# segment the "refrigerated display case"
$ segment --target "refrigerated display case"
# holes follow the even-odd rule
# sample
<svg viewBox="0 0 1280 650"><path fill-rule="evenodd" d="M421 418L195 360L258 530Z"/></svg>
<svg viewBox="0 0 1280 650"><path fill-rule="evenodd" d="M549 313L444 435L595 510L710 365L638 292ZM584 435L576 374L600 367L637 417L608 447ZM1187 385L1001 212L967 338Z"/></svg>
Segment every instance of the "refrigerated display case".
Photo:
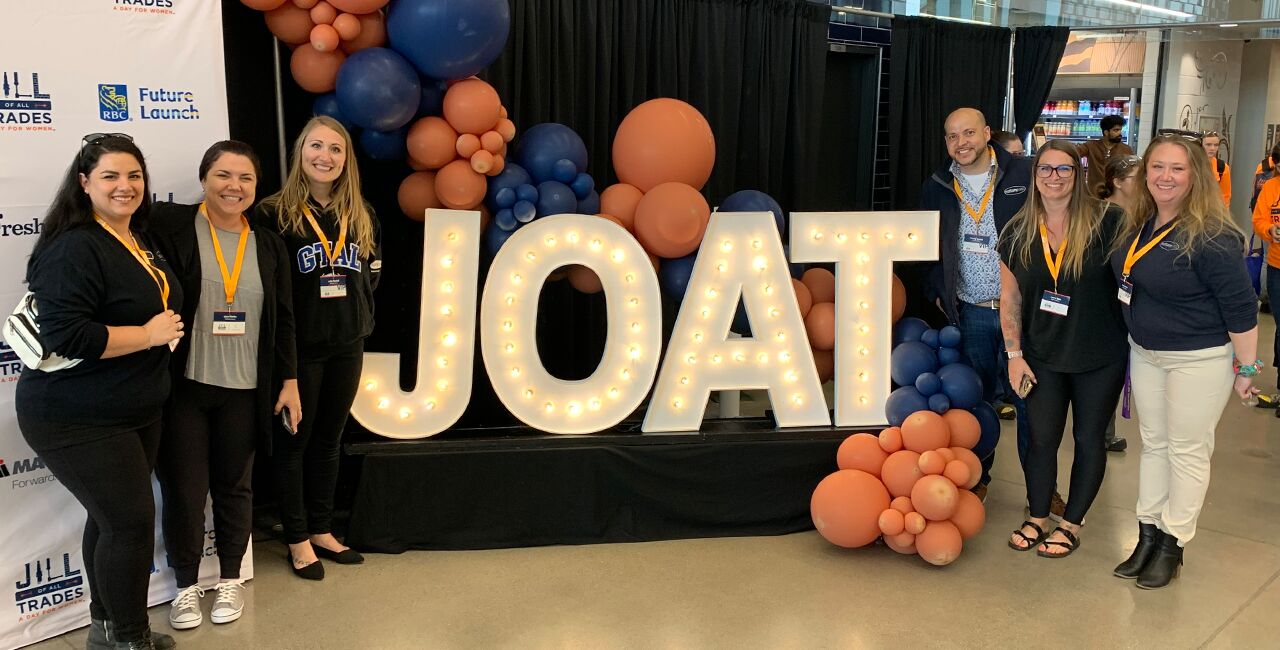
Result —
<svg viewBox="0 0 1280 650"><path fill-rule="evenodd" d="M1035 132L1038 136L1043 128L1044 137L1048 139L1065 139L1080 143L1101 137L1100 123L1103 117L1110 115L1119 115L1127 120L1122 133L1125 143L1136 150L1136 136L1140 117L1135 109L1140 89L1131 88L1128 95L1118 95L1115 88L1073 89L1065 91L1055 91L1045 103ZM1033 147L1038 147L1041 142L1033 142Z"/></svg>

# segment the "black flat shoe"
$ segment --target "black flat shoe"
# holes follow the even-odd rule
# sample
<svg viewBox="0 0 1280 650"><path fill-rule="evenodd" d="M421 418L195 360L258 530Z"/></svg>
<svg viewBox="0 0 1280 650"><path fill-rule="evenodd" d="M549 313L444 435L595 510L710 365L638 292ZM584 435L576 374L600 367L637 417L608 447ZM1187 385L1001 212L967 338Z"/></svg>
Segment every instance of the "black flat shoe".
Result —
<svg viewBox="0 0 1280 650"><path fill-rule="evenodd" d="M299 567L294 564L291 553L287 553L286 557L290 565L292 572L297 576L304 579L318 581L324 579L325 575L323 564L318 560L302 567Z"/></svg>
<svg viewBox="0 0 1280 650"><path fill-rule="evenodd" d="M105 621L98 619L91 619L91 624L86 641L87 650L110 650L114 649L114 644L107 639ZM176 643L173 637L162 633L151 631L150 636L153 647L157 650L170 650L176 647Z"/></svg>
<svg viewBox="0 0 1280 650"><path fill-rule="evenodd" d="M1127 448L1127 441L1124 437L1116 437L1105 441L1107 452L1124 452Z"/></svg>
<svg viewBox="0 0 1280 650"><path fill-rule="evenodd" d="M313 544L313 548L318 557L336 562L336 563L345 565L360 564L364 563L364 557L353 549L349 548L336 552L318 545Z"/></svg>

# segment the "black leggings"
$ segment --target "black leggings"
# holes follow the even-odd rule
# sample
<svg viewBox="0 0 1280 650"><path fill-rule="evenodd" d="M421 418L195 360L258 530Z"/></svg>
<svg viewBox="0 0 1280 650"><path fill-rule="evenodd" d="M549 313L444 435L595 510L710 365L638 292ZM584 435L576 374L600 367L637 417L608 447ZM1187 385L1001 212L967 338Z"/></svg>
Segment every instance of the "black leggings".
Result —
<svg viewBox="0 0 1280 650"><path fill-rule="evenodd" d="M215 541L222 579L231 580L240 578L240 566L248 544L252 523L252 465L255 447L255 389L227 389L177 377L172 400L166 413L166 429L160 448L158 473L163 497L162 523L169 565L174 569L178 590L197 584L205 540L205 495L212 495Z"/></svg>
<svg viewBox="0 0 1280 650"><path fill-rule="evenodd" d="M298 376L302 415L298 432L292 436L279 427L274 438L272 461L279 492L284 541L291 544L302 542L312 534L331 533L332 511L339 466L340 439L357 391L363 360L363 341L320 355L299 355Z"/></svg>
<svg viewBox="0 0 1280 650"><path fill-rule="evenodd" d="M1024 470L1031 517L1048 517L1057 478L1057 452L1062 440L1069 406L1073 416L1074 457L1071 468L1069 499L1064 517L1069 523L1080 524L1100 489L1106 466L1105 430L1116 408L1125 377L1126 361L1122 360L1098 369L1079 373L1062 373L1032 366L1038 382L1026 399L1029 418L1030 441Z"/></svg>
<svg viewBox="0 0 1280 650"><path fill-rule="evenodd" d="M147 599L154 548L154 506L151 478L161 435L161 424L158 420L151 425L90 442L60 448L39 450L41 458L61 484L68 489L88 513L83 538L83 559L91 596L90 611L93 619L112 621L120 640L140 640L148 628Z"/></svg>

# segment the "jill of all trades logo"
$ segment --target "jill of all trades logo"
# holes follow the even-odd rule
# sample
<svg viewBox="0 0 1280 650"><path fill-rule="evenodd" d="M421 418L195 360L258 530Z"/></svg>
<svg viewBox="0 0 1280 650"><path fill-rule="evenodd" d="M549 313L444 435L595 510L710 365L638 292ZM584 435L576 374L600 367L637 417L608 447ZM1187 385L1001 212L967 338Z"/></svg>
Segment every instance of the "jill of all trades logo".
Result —
<svg viewBox="0 0 1280 650"><path fill-rule="evenodd" d="M7 343L0 341L0 383L11 382L16 382L21 374L23 366L17 355ZM2 467L4 461L0 460L0 477L6 476Z"/></svg>
<svg viewBox="0 0 1280 650"><path fill-rule="evenodd" d="M74 566L69 553L64 553L59 557L45 558L26 563L18 573L19 579L15 581L15 602L21 615L19 620L29 620L67 606L84 598L86 594L82 570L78 565Z"/></svg>
<svg viewBox="0 0 1280 650"><path fill-rule="evenodd" d="M171 15L175 13L174 8L174 0L112 0L114 5L114 10L135 13L166 14Z"/></svg>
<svg viewBox="0 0 1280 650"><path fill-rule="evenodd" d="M0 457L0 479L5 479L9 481L11 491L41 485L56 483L57 479L49 471L42 459L37 456L27 458L20 458L7 461Z"/></svg>
<svg viewBox="0 0 1280 650"><path fill-rule="evenodd" d="M11 70L0 70L0 129L12 131L53 131L53 108L51 95L41 89L39 72L30 72Z"/></svg>
<svg viewBox="0 0 1280 650"><path fill-rule="evenodd" d="M192 91L179 89L157 88L140 86L131 97L129 87L125 84L98 84L98 96L100 119L109 122L120 122L132 120L134 116L145 121L200 120L200 111L196 104L196 96Z"/></svg>

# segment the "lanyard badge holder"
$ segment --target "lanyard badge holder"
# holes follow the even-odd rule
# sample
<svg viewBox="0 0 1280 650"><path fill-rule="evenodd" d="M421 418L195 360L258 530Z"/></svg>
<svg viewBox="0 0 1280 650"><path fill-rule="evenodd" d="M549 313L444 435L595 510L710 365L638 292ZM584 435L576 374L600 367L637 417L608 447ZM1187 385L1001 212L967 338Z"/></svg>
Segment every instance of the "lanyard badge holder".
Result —
<svg viewBox="0 0 1280 650"><path fill-rule="evenodd" d="M205 204L201 203L199 211L204 216L209 227L212 245L222 279L226 303L225 310L214 310L211 331L214 336L241 336L247 333L247 316L245 311L236 311L233 307L244 260L244 255L250 230L247 219L241 214L241 227L233 269L229 273L215 228L207 215Z"/></svg>
<svg viewBox="0 0 1280 650"><path fill-rule="evenodd" d="M345 214L340 221L340 233L335 244L331 247L329 241L308 207L304 206L303 211L308 221L315 232L319 240L328 263L330 272L320 276L319 292L322 299L341 299L347 297L347 279L345 275L338 274L336 270L336 261L338 256L344 249L347 232L348 220Z"/></svg>
<svg viewBox="0 0 1280 650"><path fill-rule="evenodd" d="M1140 249L1136 248L1141 236L1141 230L1129 247L1123 264L1121 281L1118 292L1118 298L1120 302L1127 306L1131 304L1133 292L1133 284L1129 279L1134 265L1153 248L1161 242L1174 228L1169 227Z"/></svg>
<svg viewBox="0 0 1280 650"><path fill-rule="evenodd" d="M118 233L99 215L95 213L94 217L95 221L128 250L131 255L143 268L155 283L160 293L163 310L168 310L168 299L172 291L166 274L152 263L148 257L150 253L142 249L131 236L128 241ZM176 348L178 339L174 338L168 345L171 351Z"/></svg>
<svg viewBox="0 0 1280 650"><path fill-rule="evenodd" d="M976 210L966 201L958 178L953 177L953 190L964 209L969 214L976 224L980 224L993 195L997 171L995 160L994 151L988 146L988 154L993 162L986 190L980 203ZM991 237L978 234L963 233L961 243L961 252L980 255L989 255L992 248Z"/></svg>
<svg viewBox="0 0 1280 650"><path fill-rule="evenodd" d="M1045 261L1054 283L1054 290L1044 290L1040 304L1040 310L1051 314L1066 317L1069 311L1070 297L1058 292L1058 283L1067 244L1065 240L1060 244L1056 257L1051 254L1047 229L1043 222L1039 226Z"/></svg>

